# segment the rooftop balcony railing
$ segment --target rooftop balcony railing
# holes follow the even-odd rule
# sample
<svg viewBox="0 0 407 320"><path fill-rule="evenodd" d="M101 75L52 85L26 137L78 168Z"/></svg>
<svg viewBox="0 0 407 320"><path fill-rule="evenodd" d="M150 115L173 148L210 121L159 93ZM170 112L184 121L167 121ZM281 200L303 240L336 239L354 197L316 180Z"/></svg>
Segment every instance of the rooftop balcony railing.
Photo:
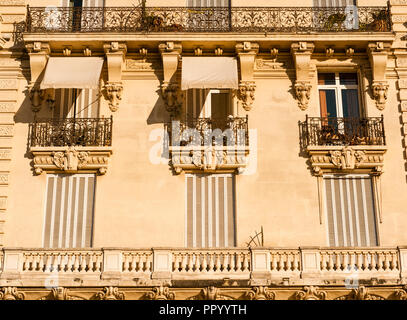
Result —
<svg viewBox="0 0 407 320"><path fill-rule="evenodd" d="M95 147L108 147L112 145L112 128L113 118L68 118L66 119L39 119L30 125L30 141L31 147L68 147L72 146Z"/></svg>
<svg viewBox="0 0 407 320"><path fill-rule="evenodd" d="M302 147L315 146L334 146L365 145L382 146L386 145L383 117L357 118L318 117L309 117L307 116L305 121L300 123L300 131Z"/></svg>
<svg viewBox="0 0 407 320"><path fill-rule="evenodd" d="M327 8L319 7L239 7L223 8L219 7L203 8L171 7L115 7L93 8L45 7L28 7L26 26L26 33L66 33L79 32L83 33L100 32L270 32L286 33L357 32L391 32L390 10L386 7L331 7Z"/></svg>
<svg viewBox="0 0 407 320"><path fill-rule="evenodd" d="M397 283L406 277L407 248L374 248L245 248L175 249L117 249L113 248L105 249L21 249L3 248L0 252L0 271L1 279L7 279L8 274L21 283L29 283L34 286L45 280L44 276L52 274L59 279L60 285L64 285L63 280L72 283L72 279L82 275L87 277L88 284L96 283L101 286L104 273L114 272L121 280L139 278L152 280L156 272L173 280L221 280L227 278L237 280L251 280L260 275L278 281L287 277L292 285L306 283L307 277L322 284L327 280L335 280L344 281L353 275L362 280L369 280L373 278L384 279Z"/></svg>

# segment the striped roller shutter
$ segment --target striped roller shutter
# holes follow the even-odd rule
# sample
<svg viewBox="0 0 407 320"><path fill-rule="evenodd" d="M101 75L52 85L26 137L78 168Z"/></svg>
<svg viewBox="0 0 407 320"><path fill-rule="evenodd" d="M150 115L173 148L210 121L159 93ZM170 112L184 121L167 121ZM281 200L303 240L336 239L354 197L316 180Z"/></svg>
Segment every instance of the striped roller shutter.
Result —
<svg viewBox="0 0 407 320"><path fill-rule="evenodd" d="M209 89L189 89L188 91L187 89L186 100L186 105L187 119L196 119L200 117L205 117L206 113L204 109L206 100L209 92Z"/></svg>
<svg viewBox="0 0 407 320"><path fill-rule="evenodd" d="M104 5L104 0L83 0L82 5L82 7L103 7ZM62 1L61 5L64 7L69 7L71 2L70 0L62 0Z"/></svg>
<svg viewBox="0 0 407 320"><path fill-rule="evenodd" d="M229 0L187 0L187 6L190 7L229 7Z"/></svg>
<svg viewBox="0 0 407 320"><path fill-rule="evenodd" d="M99 90L93 89L56 89L55 92L55 100L56 100L54 112L54 118L73 118L74 116L77 118L99 118L99 107L100 101ZM75 97L76 95L76 115L74 111L75 110L74 105Z"/></svg>
<svg viewBox="0 0 407 320"><path fill-rule="evenodd" d="M92 246L93 215L94 211L95 187L96 182L95 175L87 174L64 175L60 174L56 175L50 174L47 178L45 218L43 237L43 246L46 248L83 248Z"/></svg>
<svg viewBox="0 0 407 320"><path fill-rule="evenodd" d="M356 5L356 0L314 0L314 6L317 7L345 7L349 5Z"/></svg>
<svg viewBox="0 0 407 320"><path fill-rule="evenodd" d="M220 174L208 175L190 174L186 176L186 247L232 247L236 245L235 226L235 195L234 176L231 174Z"/></svg>
<svg viewBox="0 0 407 320"><path fill-rule="evenodd" d="M371 177L367 175L347 175L343 176L335 175L324 175L325 193L325 202L328 226L328 236L329 246L343 247L350 246L362 247L377 246L378 242L376 222L376 217L373 184Z"/></svg>

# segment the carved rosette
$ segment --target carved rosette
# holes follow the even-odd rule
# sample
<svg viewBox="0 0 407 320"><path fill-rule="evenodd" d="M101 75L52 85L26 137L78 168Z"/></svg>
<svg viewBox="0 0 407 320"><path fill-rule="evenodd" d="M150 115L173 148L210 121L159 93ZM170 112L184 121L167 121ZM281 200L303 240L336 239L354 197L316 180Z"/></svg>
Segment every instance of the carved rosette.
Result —
<svg viewBox="0 0 407 320"><path fill-rule="evenodd" d="M268 287L260 286L258 287L254 287L248 292L247 292L246 296L248 300L275 300L275 294L272 290L271 292Z"/></svg>
<svg viewBox="0 0 407 320"><path fill-rule="evenodd" d="M376 105L379 110L384 110L386 104L388 91L389 85L385 82L374 82L372 85L372 90L373 96L376 101Z"/></svg>
<svg viewBox="0 0 407 320"><path fill-rule="evenodd" d="M167 112L171 115L171 117L175 118L180 114L183 98L183 94L178 85L174 83L168 84L170 83L164 83L161 88L162 92L162 96L164 101Z"/></svg>
<svg viewBox="0 0 407 320"><path fill-rule="evenodd" d="M175 172L179 174L184 170L200 170L204 171L227 170L237 170L240 172L247 167L249 151L248 147L235 148L209 147L196 148L192 149L186 146L187 147L170 147L171 155L171 164Z"/></svg>
<svg viewBox="0 0 407 320"><path fill-rule="evenodd" d="M306 110L308 107L311 94L312 84L311 86L310 82L304 81L297 81L295 85L295 91L296 97L298 101L298 105L302 111Z"/></svg>
<svg viewBox="0 0 407 320"><path fill-rule="evenodd" d="M167 287L159 286L161 287L156 287L152 289L152 291L147 293L146 295L149 300L175 300L175 293L171 292L169 288Z"/></svg>
<svg viewBox="0 0 407 320"><path fill-rule="evenodd" d="M296 300L325 300L327 295L328 294L324 291L320 291L317 287L312 286L308 286L303 288L303 290L296 292L295 297Z"/></svg>
<svg viewBox="0 0 407 320"><path fill-rule="evenodd" d="M105 86L105 90L106 96L109 102L109 107L112 112L116 112L118 110L120 102L122 99L123 86L122 83L118 82L116 83L107 83Z"/></svg>
<svg viewBox="0 0 407 320"><path fill-rule="evenodd" d="M118 287L105 287L104 289L96 294L96 299L99 300L125 300L125 293L121 292Z"/></svg>
<svg viewBox="0 0 407 320"><path fill-rule="evenodd" d="M369 293L369 289L361 285L358 289L354 289L347 295L336 298L335 300L385 300L385 298L375 294L371 294Z"/></svg>
<svg viewBox="0 0 407 320"><path fill-rule="evenodd" d="M221 290L215 287L211 286L203 289L201 291L198 295L188 298L187 300L234 300L233 298L228 296L224 295L221 294Z"/></svg>
<svg viewBox="0 0 407 320"><path fill-rule="evenodd" d="M15 287L3 287L5 288L0 288L0 300L24 300L25 298L25 297L24 293L19 292L17 288Z"/></svg>
<svg viewBox="0 0 407 320"><path fill-rule="evenodd" d="M106 173L107 171L109 159L112 153L112 149L109 147L78 147L34 147L30 149L31 152L34 156L34 170L37 175L41 174L45 171L62 171L68 173L73 173L86 170L87 171L95 171L102 175Z"/></svg>
<svg viewBox="0 0 407 320"><path fill-rule="evenodd" d="M85 300L85 299L75 296L71 296L69 293L69 289L63 288L64 287L60 287L56 288L52 288L51 293L47 296L40 299L41 300Z"/></svg>
<svg viewBox="0 0 407 320"><path fill-rule="evenodd" d="M246 111L250 111L252 108L253 103L255 99L255 94L256 86L254 82L241 82L239 86L238 93L238 97L241 102L243 107Z"/></svg>

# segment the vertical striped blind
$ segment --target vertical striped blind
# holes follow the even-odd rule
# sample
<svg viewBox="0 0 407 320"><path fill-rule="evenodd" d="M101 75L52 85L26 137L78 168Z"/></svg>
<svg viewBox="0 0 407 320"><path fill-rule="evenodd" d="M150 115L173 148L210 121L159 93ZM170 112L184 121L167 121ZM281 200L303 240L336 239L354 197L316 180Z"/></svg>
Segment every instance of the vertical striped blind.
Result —
<svg viewBox="0 0 407 320"><path fill-rule="evenodd" d="M81 118L99 118L99 109L100 99L98 94L98 90L92 89L55 89L55 100L56 100L54 112L54 118L74 118L72 117ZM75 99L76 101L76 108L75 105Z"/></svg>
<svg viewBox="0 0 407 320"><path fill-rule="evenodd" d="M45 216L45 220L43 234L43 247L48 248L84 248L92 246L93 219L96 179L94 174L77 174L73 175L59 174L49 174L47 177Z"/></svg>
<svg viewBox="0 0 407 320"><path fill-rule="evenodd" d="M314 6L317 7L345 7L349 5L356 5L356 0L314 0Z"/></svg>
<svg viewBox="0 0 407 320"><path fill-rule="evenodd" d="M231 174L216 174L210 175L188 174L186 177L186 243L187 247L201 248L208 247L231 247L236 246L235 225L235 195L234 176Z"/></svg>
<svg viewBox="0 0 407 320"><path fill-rule="evenodd" d="M187 7L229 7L229 4L230 0L187 0Z"/></svg>
<svg viewBox="0 0 407 320"><path fill-rule="evenodd" d="M352 246L362 247L377 246L378 242L376 223L376 217L372 178L368 175L324 175L325 195L325 203L328 226L328 238L329 246L341 247Z"/></svg>
<svg viewBox="0 0 407 320"><path fill-rule="evenodd" d="M82 3L82 7L103 7L104 5L104 0L83 0ZM68 7L72 4L73 6L73 1L71 0L61 0L62 2L62 4L60 4L64 7Z"/></svg>

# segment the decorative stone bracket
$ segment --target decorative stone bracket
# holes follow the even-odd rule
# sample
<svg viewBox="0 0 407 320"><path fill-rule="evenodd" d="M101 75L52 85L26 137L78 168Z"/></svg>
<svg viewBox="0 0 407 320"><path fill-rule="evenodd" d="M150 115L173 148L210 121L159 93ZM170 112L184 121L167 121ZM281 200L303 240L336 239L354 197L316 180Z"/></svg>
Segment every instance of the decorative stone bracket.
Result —
<svg viewBox="0 0 407 320"><path fill-rule="evenodd" d="M386 74L388 54L391 47L390 43L377 42L375 43L369 43L369 44L367 49L372 70L372 85L371 85L373 96L376 101L376 105L379 110L383 110L385 107L387 99L388 86L386 78Z"/></svg>
<svg viewBox="0 0 407 320"><path fill-rule="evenodd" d="M27 43L26 48L30 58L30 65L31 79L30 83L28 87L29 95L31 102L33 112L39 112L46 96L45 91L40 90L39 86L40 78L44 71L49 57L50 51L50 47L48 43L37 42Z"/></svg>
<svg viewBox="0 0 407 320"><path fill-rule="evenodd" d="M301 42L291 44L291 51L293 58L296 70L296 81L294 86L295 92L295 96L298 101L298 104L301 110L306 110L308 107L312 86L310 77L311 67L311 56L315 47L313 43Z"/></svg>
<svg viewBox="0 0 407 320"><path fill-rule="evenodd" d="M237 169L240 174L247 166L248 162L249 147L221 147L170 147L172 165L176 173L179 174L183 171L200 171L211 172L219 170L236 171Z"/></svg>
<svg viewBox="0 0 407 320"><path fill-rule="evenodd" d="M255 91L256 87L254 79L254 69L256 57L259 51L259 44L250 42L244 42L236 45L235 49L237 54L239 58L240 66L240 79L239 88L237 96L242 103L243 107L246 111L251 111L253 103L255 99Z"/></svg>
<svg viewBox="0 0 407 320"><path fill-rule="evenodd" d="M380 222L382 222L380 175L383 173L384 155L388 148L384 146L367 146L359 145L357 146L309 146L307 150L310 156L310 161L313 173L318 179L319 202L320 214L320 222L322 225L323 209L323 175L333 173L367 173L372 175L373 181L374 195Z"/></svg>
<svg viewBox="0 0 407 320"><path fill-rule="evenodd" d="M182 54L182 45L179 43L169 42L159 44L159 50L161 54L163 65L163 69L164 77L161 88L162 92L162 96L167 110L173 118L174 117L178 116L180 112L182 104L182 94L179 83L177 82L176 75L178 68L181 52Z"/></svg>
<svg viewBox="0 0 407 320"><path fill-rule="evenodd" d="M84 171L97 172L102 175L107 172L109 158L112 153L112 149L109 147L84 147L79 146L75 147L33 147L29 150L34 156L34 168L36 174L40 174L45 171L48 172L61 171L67 173L75 173L79 171Z"/></svg>
<svg viewBox="0 0 407 320"><path fill-rule="evenodd" d="M109 101L109 106L112 112L114 112L118 110L123 91L122 78L122 71L124 67L125 60L127 51L127 45L124 43L114 42L104 44L104 50L107 58L108 74L108 81L105 87L106 96Z"/></svg>

